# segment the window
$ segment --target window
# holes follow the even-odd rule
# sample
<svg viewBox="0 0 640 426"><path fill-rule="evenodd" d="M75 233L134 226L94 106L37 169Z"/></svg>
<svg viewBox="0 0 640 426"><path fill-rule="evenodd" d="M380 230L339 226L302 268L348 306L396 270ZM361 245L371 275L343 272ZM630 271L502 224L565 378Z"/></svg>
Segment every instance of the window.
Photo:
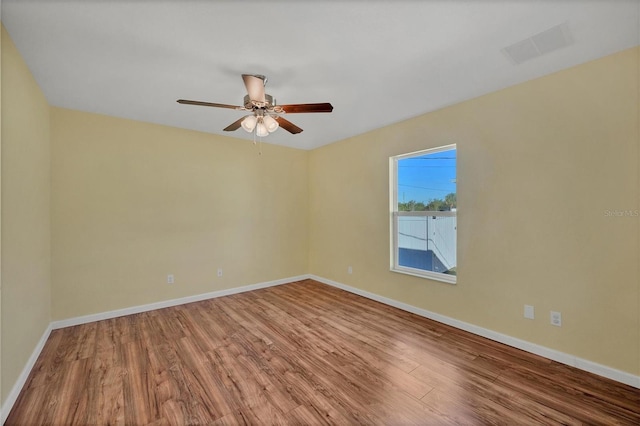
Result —
<svg viewBox="0 0 640 426"><path fill-rule="evenodd" d="M457 205L456 176L457 154L456 145L449 145L438 148L396 156L390 158L391 255L391 270L452 283L456 283L457 261Z"/></svg>

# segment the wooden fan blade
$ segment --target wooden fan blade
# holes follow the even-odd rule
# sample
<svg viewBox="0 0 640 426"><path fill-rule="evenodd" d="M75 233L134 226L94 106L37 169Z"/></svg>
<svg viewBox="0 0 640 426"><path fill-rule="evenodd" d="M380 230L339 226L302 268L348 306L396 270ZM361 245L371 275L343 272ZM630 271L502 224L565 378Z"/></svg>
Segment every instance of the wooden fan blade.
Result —
<svg viewBox="0 0 640 426"><path fill-rule="evenodd" d="M264 79L254 75L241 74L250 100L254 101L262 105L266 102L265 98Z"/></svg>
<svg viewBox="0 0 640 426"><path fill-rule="evenodd" d="M309 104L297 104L279 105L277 106L287 113L309 113L326 112L324 113L332 112L333 106L329 103L313 103Z"/></svg>
<svg viewBox="0 0 640 426"><path fill-rule="evenodd" d="M281 117L276 117L275 120L279 123L280 127L284 129L293 134L297 134L302 132L304 130L287 120Z"/></svg>
<svg viewBox="0 0 640 426"><path fill-rule="evenodd" d="M181 104L185 104L202 106L215 107L233 109L245 109L243 108L244 107L225 104L214 103L199 101L197 101L180 99L176 101Z"/></svg>
<svg viewBox="0 0 640 426"><path fill-rule="evenodd" d="M241 123L244 119L246 116L240 118L222 130L227 131L234 131L241 127Z"/></svg>

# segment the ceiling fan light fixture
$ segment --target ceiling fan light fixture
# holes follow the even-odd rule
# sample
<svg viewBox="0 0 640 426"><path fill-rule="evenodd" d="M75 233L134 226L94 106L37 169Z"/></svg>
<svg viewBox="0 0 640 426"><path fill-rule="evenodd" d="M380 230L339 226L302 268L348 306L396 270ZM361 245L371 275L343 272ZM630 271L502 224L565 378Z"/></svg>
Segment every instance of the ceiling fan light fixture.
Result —
<svg viewBox="0 0 640 426"><path fill-rule="evenodd" d="M267 136L280 128L292 134L299 134L304 130L284 118L279 114L308 113L325 113L332 112L333 106L329 103L313 103L276 105L275 99L270 95L265 93L264 88L266 81L266 77L262 75L248 74L241 74L248 94L244 96L244 102L243 106L181 99L176 102L182 104L232 109L242 111L246 111L251 114L238 119L223 129L223 131L235 131L241 127L249 133L253 133L254 138Z"/></svg>
<svg viewBox="0 0 640 426"><path fill-rule="evenodd" d="M267 129L269 133L271 133L277 130L279 126L279 124L273 117L269 115L265 115L263 119L263 122Z"/></svg>
<svg viewBox="0 0 640 426"><path fill-rule="evenodd" d="M248 115L243 121L242 119L241 125L244 130L250 133L255 129L257 122L257 118L253 115Z"/></svg>
<svg viewBox="0 0 640 426"><path fill-rule="evenodd" d="M269 132L263 121L264 120L259 120L256 127L256 135L259 137L263 137L268 136Z"/></svg>

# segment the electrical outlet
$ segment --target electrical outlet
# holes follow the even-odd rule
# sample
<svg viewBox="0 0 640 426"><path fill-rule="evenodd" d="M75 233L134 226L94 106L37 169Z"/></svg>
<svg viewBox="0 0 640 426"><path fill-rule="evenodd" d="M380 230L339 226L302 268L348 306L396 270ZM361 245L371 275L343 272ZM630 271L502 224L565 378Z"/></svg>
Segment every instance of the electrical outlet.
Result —
<svg viewBox="0 0 640 426"><path fill-rule="evenodd" d="M353 272L352 266L348 266L347 272L349 273L347 274L352 274Z"/></svg>
<svg viewBox="0 0 640 426"><path fill-rule="evenodd" d="M222 268L218 268L217 272L217 276L220 277L222 277L223 276L223 272Z"/></svg>
<svg viewBox="0 0 640 426"><path fill-rule="evenodd" d="M550 314L550 323L555 326L559 326L558 327L562 326L562 319L561 312L551 311Z"/></svg>
<svg viewBox="0 0 640 426"><path fill-rule="evenodd" d="M175 282L174 277L174 275L172 274L168 274L167 277L167 284L173 284Z"/></svg>
<svg viewBox="0 0 640 426"><path fill-rule="evenodd" d="M530 305L524 305L524 317L528 319L535 319L534 306Z"/></svg>

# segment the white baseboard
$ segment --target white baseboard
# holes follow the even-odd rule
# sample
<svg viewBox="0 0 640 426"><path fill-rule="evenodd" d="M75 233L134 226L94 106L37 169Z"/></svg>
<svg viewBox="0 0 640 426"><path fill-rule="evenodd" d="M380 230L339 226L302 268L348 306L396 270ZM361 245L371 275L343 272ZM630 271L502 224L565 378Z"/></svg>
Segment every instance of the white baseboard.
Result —
<svg viewBox="0 0 640 426"><path fill-rule="evenodd" d="M303 275L238 287L174 299L110 311L62 320L54 321L51 323L52 329L58 329L108 319L170 307L225 296L280 285L310 278L310 275Z"/></svg>
<svg viewBox="0 0 640 426"><path fill-rule="evenodd" d="M20 393L29 377L30 373L36 362L52 330L51 324L50 323L41 337L22 371L11 390L0 410L0 425L4 424Z"/></svg>
<svg viewBox="0 0 640 426"><path fill-rule="evenodd" d="M640 376L635 375L565 353L503 334L452 318L385 297L314 275L310 275L310 279L356 294L436 321L510 346L592 373L635 387L640 389Z"/></svg>

